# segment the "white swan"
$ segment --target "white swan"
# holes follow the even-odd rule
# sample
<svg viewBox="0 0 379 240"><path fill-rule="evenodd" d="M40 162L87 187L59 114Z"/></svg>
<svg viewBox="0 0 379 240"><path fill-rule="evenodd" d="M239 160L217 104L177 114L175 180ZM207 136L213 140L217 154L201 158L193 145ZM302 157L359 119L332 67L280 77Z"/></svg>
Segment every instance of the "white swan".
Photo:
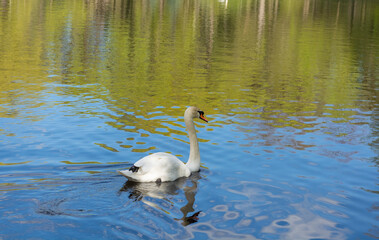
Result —
<svg viewBox="0 0 379 240"><path fill-rule="evenodd" d="M123 175L131 181L138 182L162 182L173 181L181 177L188 177L192 174L190 173L199 171L200 167L200 158L199 147L195 127L193 121L194 118L199 118L207 122L209 121L204 116L204 112L194 106L187 108L184 114L184 120L189 137L190 143L190 151L189 158L186 164L185 164L173 155L162 152L155 153L147 156L137 161L129 170L119 171L118 172Z"/></svg>

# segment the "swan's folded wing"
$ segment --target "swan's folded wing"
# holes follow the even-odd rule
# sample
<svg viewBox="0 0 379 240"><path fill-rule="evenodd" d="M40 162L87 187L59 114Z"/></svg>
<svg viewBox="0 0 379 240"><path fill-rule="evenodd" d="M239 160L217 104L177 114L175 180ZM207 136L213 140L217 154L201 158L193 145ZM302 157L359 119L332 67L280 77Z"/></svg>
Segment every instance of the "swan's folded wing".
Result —
<svg viewBox="0 0 379 240"><path fill-rule="evenodd" d="M167 156L162 153L158 152L160 153L155 153L144 157L136 162L134 165L134 166L139 168L137 172L135 173L141 174L145 174L149 173L152 169L159 169L163 164L162 160Z"/></svg>
<svg viewBox="0 0 379 240"><path fill-rule="evenodd" d="M162 152L159 152L145 157L137 161L134 165L130 170L119 171L119 173L131 180L139 182L153 182L158 180L163 181L172 181L180 177L186 176L187 178L190 174L190 171L183 162L182 162L176 157L170 154Z"/></svg>

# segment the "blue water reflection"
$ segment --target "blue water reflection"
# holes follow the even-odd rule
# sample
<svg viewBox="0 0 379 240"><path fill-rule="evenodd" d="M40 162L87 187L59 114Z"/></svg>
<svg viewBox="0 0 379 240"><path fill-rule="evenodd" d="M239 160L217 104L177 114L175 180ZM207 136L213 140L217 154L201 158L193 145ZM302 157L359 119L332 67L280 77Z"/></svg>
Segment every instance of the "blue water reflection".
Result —
<svg viewBox="0 0 379 240"><path fill-rule="evenodd" d="M168 184L132 184L116 174L116 170L130 167L133 162L149 152L171 150L185 161L188 153L188 145L181 116L176 117L164 116L163 112L155 112L150 119L128 113L120 115L109 109L107 104L101 101L86 100L78 105L73 97L70 102L61 103L59 96L43 93L49 99L56 99L49 107L43 105L29 109L32 116L41 114L41 118L14 122L3 119L3 123L13 134L2 135L2 144L8 148L0 153L2 157L1 185L2 219L2 236L17 238L28 236L43 238L59 234L75 237L81 236L109 238L177 238L241 238L274 239L279 236L288 239L299 237L303 239L344 239L360 236L362 232L371 231L369 222L375 218L375 179L377 175L375 164L375 152L354 135L372 139L368 132L367 124L354 124L343 121L334 122L322 117L308 118L296 117L296 125L304 121L305 127L272 126L272 122L247 113L236 115L212 114L208 116L212 121L207 125L199 123L198 127L203 161L200 174ZM157 134L136 127L132 132L125 128L126 124L118 127L112 123L121 122L113 116L131 116L132 123L137 118L146 121L158 121L151 130L156 132L157 126L172 129L166 134ZM361 115L360 121L371 121L368 117ZM88 110L79 114L71 114L83 108ZM150 146L155 146L152 150L138 151ZM340 135L341 129L349 134Z"/></svg>

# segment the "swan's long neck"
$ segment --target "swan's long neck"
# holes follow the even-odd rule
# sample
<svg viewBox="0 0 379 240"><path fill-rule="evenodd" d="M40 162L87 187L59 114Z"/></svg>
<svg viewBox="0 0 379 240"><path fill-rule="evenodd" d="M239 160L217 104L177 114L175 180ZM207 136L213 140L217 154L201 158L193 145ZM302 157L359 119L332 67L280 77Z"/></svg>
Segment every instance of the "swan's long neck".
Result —
<svg viewBox="0 0 379 240"><path fill-rule="evenodd" d="M198 142L195 128L194 123L192 117L185 115L184 118L186 128L188 132L190 143L190 151L189 158L186 164L188 168L189 168L191 172L195 172L199 171L200 167L200 155Z"/></svg>

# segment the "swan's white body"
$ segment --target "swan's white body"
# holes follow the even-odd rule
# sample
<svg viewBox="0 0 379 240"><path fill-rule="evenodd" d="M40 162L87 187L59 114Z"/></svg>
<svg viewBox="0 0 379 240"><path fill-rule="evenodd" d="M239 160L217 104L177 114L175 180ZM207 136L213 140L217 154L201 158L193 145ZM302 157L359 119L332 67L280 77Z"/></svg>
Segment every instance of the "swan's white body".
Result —
<svg viewBox="0 0 379 240"><path fill-rule="evenodd" d="M135 167L139 168L137 172L133 172L129 170L120 171L120 173L132 181L141 182L156 182L159 178L162 182L173 181L181 177L186 177L190 176L191 172L187 166L181 161L176 157L170 154L162 152L158 152L147 156L137 161L134 165Z"/></svg>
<svg viewBox="0 0 379 240"><path fill-rule="evenodd" d="M162 152L155 153L147 156L137 161L130 170L119 171L119 173L123 175L131 181L140 182L162 182L173 181L181 177L189 177L192 172L196 172L200 170L200 156L198 142L195 127L193 121L194 118L199 118L205 121L208 121L203 117L204 113L196 107L190 107L185 111L184 118L190 141L190 153L189 158L186 164L179 160L176 156Z"/></svg>

